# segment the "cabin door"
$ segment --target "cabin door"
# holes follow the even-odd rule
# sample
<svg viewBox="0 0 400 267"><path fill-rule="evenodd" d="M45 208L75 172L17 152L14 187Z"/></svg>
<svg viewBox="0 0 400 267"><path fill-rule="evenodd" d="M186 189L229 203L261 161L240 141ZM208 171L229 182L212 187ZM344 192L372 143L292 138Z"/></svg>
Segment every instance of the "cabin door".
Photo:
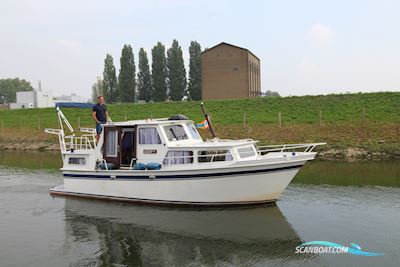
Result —
<svg viewBox="0 0 400 267"><path fill-rule="evenodd" d="M121 133L120 157L120 162L121 166L130 166L133 158L134 163L136 159L136 127L132 127L130 128L122 128Z"/></svg>
<svg viewBox="0 0 400 267"><path fill-rule="evenodd" d="M117 169L120 167L120 155L119 151L120 143L120 131L121 130L116 127L104 127L104 132L105 136L104 137L105 139L103 149L103 156L107 163L113 163Z"/></svg>

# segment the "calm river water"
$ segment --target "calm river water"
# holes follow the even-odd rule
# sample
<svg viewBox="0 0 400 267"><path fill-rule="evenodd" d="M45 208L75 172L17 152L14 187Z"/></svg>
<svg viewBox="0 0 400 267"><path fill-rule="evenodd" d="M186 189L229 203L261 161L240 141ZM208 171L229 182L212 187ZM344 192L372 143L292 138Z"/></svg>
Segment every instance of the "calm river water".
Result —
<svg viewBox="0 0 400 267"><path fill-rule="evenodd" d="M62 177L58 171L60 161L58 153L22 152L0 152L0 266L209 266L400 266L400 162L372 162L352 163L317 161L308 163L289 186L276 205L225 209L207 209L142 206L130 204L57 197L51 197L48 192L49 188L62 182ZM358 244L364 251L385 253L383 256L367 257L348 254L295 254L295 248L303 242L317 240L329 241L349 246L351 242Z"/></svg>

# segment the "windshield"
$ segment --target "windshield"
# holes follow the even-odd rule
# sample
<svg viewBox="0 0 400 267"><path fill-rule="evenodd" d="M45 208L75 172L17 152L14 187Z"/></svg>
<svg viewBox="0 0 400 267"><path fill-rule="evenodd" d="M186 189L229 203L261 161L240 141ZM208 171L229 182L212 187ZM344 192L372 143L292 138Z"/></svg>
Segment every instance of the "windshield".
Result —
<svg viewBox="0 0 400 267"><path fill-rule="evenodd" d="M173 141L182 140L188 139L188 138L187 134L182 125L171 125L169 126L164 126L164 129L167 137L169 141Z"/></svg>
<svg viewBox="0 0 400 267"><path fill-rule="evenodd" d="M191 135L193 138L194 139L201 139L201 137L195 127L192 123L188 124L187 125L187 126Z"/></svg>

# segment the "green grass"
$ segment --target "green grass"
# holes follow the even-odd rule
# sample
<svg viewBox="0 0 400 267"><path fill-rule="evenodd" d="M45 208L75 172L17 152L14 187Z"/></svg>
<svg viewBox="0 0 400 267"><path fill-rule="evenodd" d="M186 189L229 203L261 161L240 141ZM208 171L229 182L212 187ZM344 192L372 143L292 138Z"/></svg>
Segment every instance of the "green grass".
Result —
<svg viewBox="0 0 400 267"><path fill-rule="evenodd" d="M326 142L329 144L319 149L326 150L335 149L344 155L346 148L360 148L369 152L385 153L398 159L400 153L400 92L382 92L380 93L368 93L294 97L204 101L207 111L211 113L218 136L222 138L252 138L266 144L298 143L309 142ZM57 117L54 108L40 109L0 110L0 148L11 149L45 149L57 143L57 138L53 135L45 134L43 128L58 128ZM140 104L116 104L108 105L110 116L115 121L151 118L169 117L175 114L183 114L197 122L203 120L199 101L183 102ZM81 127L94 127L90 109L72 109L64 108L63 111L76 130L79 121ZM278 112L282 112L282 128L278 127ZM209 132L204 129L201 133L204 138L210 137ZM320 110L322 114L322 124L318 123ZM243 128L243 116L246 112L246 124ZM364 125L360 122L364 116Z"/></svg>
<svg viewBox="0 0 400 267"><path fill-rule="evenodd" d="M273 98L250 99L240 100L224 100L204 101L206 109L212 116L214 124L222 125L243 124L243 113L246 112L246 123L278 124L278 113L282 112L282 124L319 124L319 114L321 110L323 123L333 124L360 123L361 115L365 109L365 121L376 123L400 123L400 92L382 92L380 93L336 94L329 95ZM108 105L110 116L115 121L130 119L136 119L166 117L176 114L184 114L197 122L203 119L199 101L187 102L154 103L146 104L114 104ZM41 109L0 110L0 118L5 128L31 128L38 129L40 120L40 128L51 127L57 127L56 113L54 108ZM81 126L93 126L90 109L69 109L65 108L62 110L75 128L79 118Z"/></svg>

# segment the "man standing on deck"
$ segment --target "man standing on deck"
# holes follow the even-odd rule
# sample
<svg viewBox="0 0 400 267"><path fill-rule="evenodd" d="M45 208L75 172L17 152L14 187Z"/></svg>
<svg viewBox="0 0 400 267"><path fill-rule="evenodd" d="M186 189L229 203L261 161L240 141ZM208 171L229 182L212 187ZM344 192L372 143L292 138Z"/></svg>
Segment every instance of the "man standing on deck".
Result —
<svg viewBox="0 0 400 267"><path fill-rule="evenodd" d="M108 113L106 105L104 103L104 97L102 96L98 96L98 103L93 106L92 112L92 116L96 123L96 132L97 134L96 137L97 142L102 131L102 127L101 124L106 124L108 120Z"/></svg>

